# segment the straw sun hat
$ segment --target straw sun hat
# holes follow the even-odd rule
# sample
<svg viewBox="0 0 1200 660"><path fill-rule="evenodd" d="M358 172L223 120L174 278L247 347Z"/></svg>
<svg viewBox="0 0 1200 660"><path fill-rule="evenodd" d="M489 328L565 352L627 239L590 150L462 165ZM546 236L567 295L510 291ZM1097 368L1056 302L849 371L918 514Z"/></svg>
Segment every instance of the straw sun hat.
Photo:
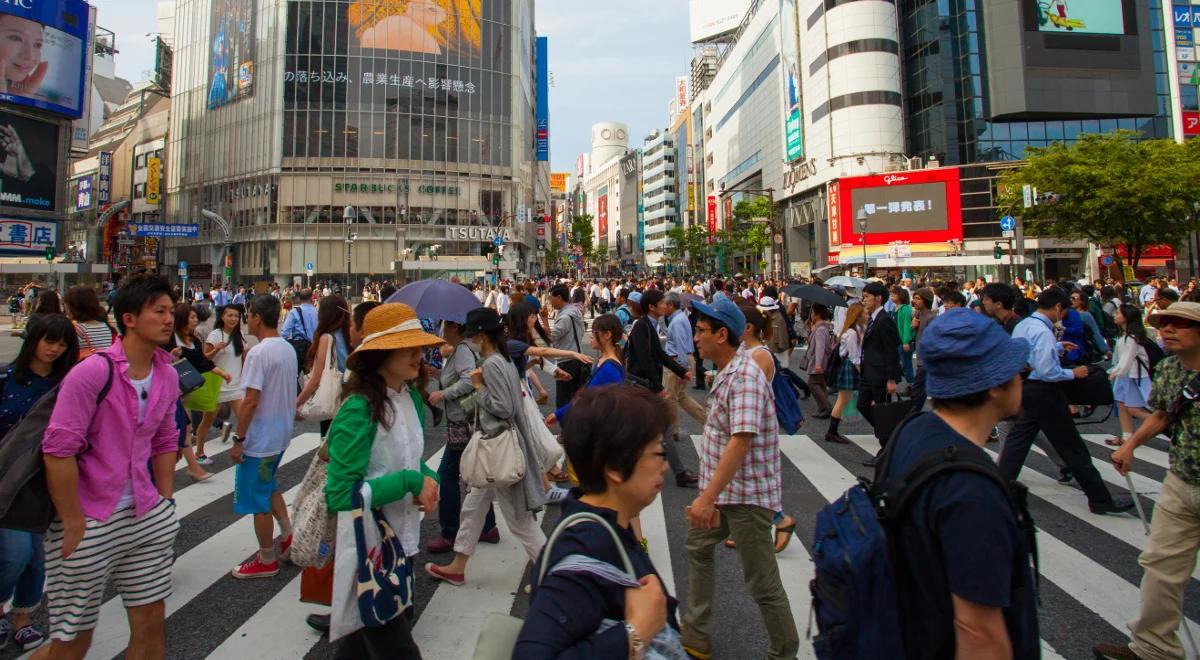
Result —
<svg viewBox="0 0 1200 660"><path fill-rule="evenodd" d="M347 368L354 369L361 354L371 351L387 351L405 348L421 348L442 345L446 340L424 331L414 310L410 306L399 303L391 303L378 306L369 312L363 322L363 340L347 360Z"/></svg>

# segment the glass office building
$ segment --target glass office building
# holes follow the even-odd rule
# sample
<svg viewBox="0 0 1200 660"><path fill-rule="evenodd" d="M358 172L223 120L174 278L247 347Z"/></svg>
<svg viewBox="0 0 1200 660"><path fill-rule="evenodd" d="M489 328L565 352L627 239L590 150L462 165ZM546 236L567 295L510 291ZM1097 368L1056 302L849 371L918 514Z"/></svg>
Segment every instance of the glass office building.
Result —
<svg viewBox="0 0 1200 660"><path fill-rule="evenodd" d="M166 259L202 263L221 259L227 239L212 213L229 224L236 278L290 280L312 268L318 278L341 279L349 268L358 276L436 271L470 276L492 267L486 256L496 235L507 238L509 255L529 250L533 224L535 109L533 0L178 0L173 112L168 149L168 212L171 221L201 223L200 239L170 239Z"/></svg>

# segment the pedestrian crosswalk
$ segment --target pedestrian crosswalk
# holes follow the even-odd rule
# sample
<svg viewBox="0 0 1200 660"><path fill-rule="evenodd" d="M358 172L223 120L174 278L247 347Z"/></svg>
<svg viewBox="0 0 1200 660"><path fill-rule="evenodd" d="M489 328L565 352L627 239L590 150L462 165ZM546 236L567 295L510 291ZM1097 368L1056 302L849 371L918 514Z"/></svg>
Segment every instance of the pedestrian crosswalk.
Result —
<svg viewBox="0 0 1200 660"><path fill-rule="evenodd" d="M230 515L233 474L224 443L213 442L208 447L213 478L193 483L181 468L177 473L177 505L182 524L174 576L174 592L167 602L168 657L251 658L258 660L333 658L333 647L305 624L304 617L322 609L299 602L300 572L291 567L270 580L234 581L229 570L256 550L251 518ZM1032 454L1021 476L1030 489L1032 513L1038 522L1042 585L1041 633L1045 658L1089 658L1092 643L1120 640L1139 607L1137 554L1147 543L1140 521L1131 516L1093 516L1080 490L1057 483L1057 468L1044 456ZM455 660L471 656L482 621L492 612L523 614L529 601L523 591L528 565L524 552L499 518L501 544L481 545L468 570L465 587L437 583L418 573L415 637L426 659ZM851 435L852 445L830 445L810 435L781 436L785 511L798 520L796 538L777 559L802 640L809 631L812 532L816 510L870 473L860 462L879 449L873 436ZM712 633L715 658L761 658L767 642L756 609L745 595L735 553L718 546L718 599ZM697 492L671 486L640 517L653 559L668 589L686 603L688 583L683 510ZM89 658L108 660L121 654L130 638L120 600L111 597L104 603ZM1166 443L1160 440L1138 449L1135 484L1149 513L1154 507L1167 464ZM295 438L280 467L280 485L289 504L319 442L317 433L302 433ZM1105 434L1085 435L1103 476L1115 494L1126 495L1124 479L1106 466ZM1185 594L1186 626L1200 620L1200 572L1194 572ZM678 445L685 461L694 466L700 436ZM437 534L436 515L422 522L423 542ZM427 452L429 465L435 468L440 458L440 438ZM558 514L552 507L541 522L551 530ZM813 658L810 644L805 640L800 657ZM435 559L421 553L415 566ZM16 656L0 651L1 660Z"/></svg>

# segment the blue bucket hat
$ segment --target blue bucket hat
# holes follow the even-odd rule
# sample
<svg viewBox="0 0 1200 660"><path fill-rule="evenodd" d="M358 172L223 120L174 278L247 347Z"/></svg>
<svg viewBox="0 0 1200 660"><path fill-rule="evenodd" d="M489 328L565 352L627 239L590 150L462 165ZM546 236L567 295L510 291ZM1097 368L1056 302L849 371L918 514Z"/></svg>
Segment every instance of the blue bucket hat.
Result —
<svg viewBox="0 0 1200 660"><path fill-rule="evenodd" d="M926 392L933 399L953 399L983 391L1006 383L1023 370L1029 360L1030 344L1026 339L1010 337L999 324L992 319L976 312L960 308L946 311L931 322L922 336L917 351L926 376Z"/></svg>
<svg viewBox="0 0 1200 660"><path fill-rule="evenodd" d="M726 297L715 297L711 304L705 304L696 300L692 304L693 309L703 315L719 321L727 327L732 338L736 341L740 341L747 322L744 314L733 301Z"/></svg>

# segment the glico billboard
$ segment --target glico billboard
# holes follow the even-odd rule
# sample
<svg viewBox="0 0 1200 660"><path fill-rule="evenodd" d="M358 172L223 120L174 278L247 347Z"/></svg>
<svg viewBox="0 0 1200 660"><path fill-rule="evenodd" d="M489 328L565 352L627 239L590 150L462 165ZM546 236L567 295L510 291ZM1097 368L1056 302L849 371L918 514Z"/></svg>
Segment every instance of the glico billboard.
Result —
<svg viewBox="0 0 1200 660"><path fill-rule="evenodd" d="M3 62L3 75L0 79L0 102L28 106L74 118L82 117L84 102L84 75L89 35L89 7L83 0L8 0L0 3L0 58Z"/></svg>
<svg viewBox="0 0 1200 660"><path fill-rule="evenodd" d="M836 187L831 187L837 196L837 217L829 219L838 227L842 245L862 245L858 216L860 211L867 217L867 245L885 245L895 241L907 241L911 243L932 243L959 240L963 237L959 172L958 168L937 168L840 179Z"/></svg>

